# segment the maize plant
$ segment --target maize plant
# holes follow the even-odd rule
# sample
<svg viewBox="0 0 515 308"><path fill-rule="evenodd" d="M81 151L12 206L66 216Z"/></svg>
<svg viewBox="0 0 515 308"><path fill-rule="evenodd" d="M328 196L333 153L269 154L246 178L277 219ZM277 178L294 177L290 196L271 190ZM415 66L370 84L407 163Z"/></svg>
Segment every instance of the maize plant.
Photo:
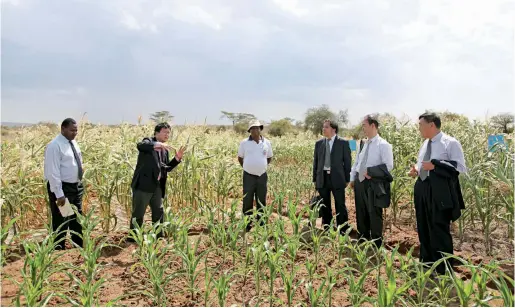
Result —
<svg viewBox="0 0 515 308"><path fill-rule="evenodd" d="M139 226L135 229L130 231L132 237L136 242L139 247L136 256L139 262L134 265L133 268L140 266L144 267L148 274L147 280L151 286L151 291L146 290L142 293L149 297L155 306L167 306L168 301L164 287L168 285L170 281L181 275L182 271L172 272L170 274L169 268L172 261L167 252L170 248L161 240L156 237L162 229L161 223L156 223L153 227L144 229Z"/></svg>
<svg viewBox="0 0 515 308"><path fill-rule="evenodd" d="M207 263L207 258L208 257L204 258L204 286L204 306L206 307L208 306L208 302L210 298L211 292L213 291L214 287L213 283L213 279L211 271L209 270L210 268Z"/></svg>
<svg viewBox="0 0 515 308"><path fill-rule="evenodd" d="M390 247L403 231L414 229L413 187L416 180L406 176L417 155L423 141L415 124L390 117L382 121L380 135L392 144L394 158L393 181L391 185L391 207L385 211L384 225L392 234L386 234L385 248L377 250L373 243L353 240L351 230L343 234L332 225L325 233L317 228L320 204L310 204L313 196L312 169L314 143L319 137L306 132L271 138L274 148L274 163L269 166L268 199L259 222L256 210L252 215L242 215L241 167L236 159L238 145L244 136L229 130L223 130L204 125L174 126L168 143L175 148L188 144L188 150L181 163L168 176L167 195L164 201L164 222L129 231L136 242L132 273L145 275L141 285L131 285L122 295L135 294L149 298L153 305L189 304L201 302L205 305L275 305L303 306L314 305L395 305L430 306L454 304L483 306L500 305L513 306L513 277L507 274L506 264L495 261L476 265L463 261L461 266L468 273L449 272L436 278L433 273L436 265L426 267L414 258L418 248L405 249L405 243ZM84 262L70 265L60 259L62 252L53 252L51 240L37 244L26 238L50 221L47 189L43 174L43 155L45 147L59 132L59 128L38 125L14 131L11 137L2 140L1 154L2 214L1 245L3 274L21 273L17 299L5 305L54 305L53 296L75 305L94 305L127 304L121 301L107 303L101 291L102 285L119 283L120 278L108 271L114 264L100 256L103 246L111 245L106 241L123 234L132 212L132 178L138 154L136 143L153 132L153 126L124 124L115 126L93 125L81 121L77 140L83 153L85 190L84 197L84 248L75 250ZM511 135L505 135L506 147L488 148L487 137L495 132L488 123L472 122L458 117L443 121L443 131L457 138L462 144L469 173L458 176L466 206L457 222L456 239L463 254L481 258L482 246L472 251L478 234L490 256L512 263L514 186L514 144ZM23 257L26 265L18 272L9 267L17 265L4 255L21 242L27 252ZM178 284L190 301L177 304L176 289ZM227 296L232 283L237 283L236 297ZM413 232L406 232L407 241L417 241ZM58 280L63 277L71 279L69 287ZM246 233L246 225L252 221L253 229ZM155 237L161 230L166 240ZM280 289L272 283L282 281ZM352 200L352 190L346 196ZM114 236L105 236L114 230Z"/></svg>
<svg viewBox="0 0 515 308"><path fill-rule="evenodd" d="M292 308L295 294L300 284L304 281L296 278L299 267L294 265L292 262L291 266L291 270L289 270L284 266L280 269L280 273L284 286L287 299L287 306Z"/></svg>
<svg viewBox="0 0 515 308"><path fill-rule="evenodd" d="M362 272L355 269L351 267L345 267L342 271L344 275L344 279L349 287L347 291L348 298L350 299L352 306L356 307L361 305L369 300L367 296L364 296L364 286L366 279L372 270L373 269L368 269Z"/></svg>
<svg viewBox="0 0 515 308"><path fill-rule="evenodd" d="M254 273L254 277L256 288L256 306L259 306L260 301L261 285L261 281L262 273L261 269L266 260L266 248L265 244L256 243L251 249L253 257Z"/></svg>
<svg viewBox="0 0 515 308"><path fill-rule="evenodd" d="M77 214L77 218L82 227L82 231L83 247L79 247L80 254L83 260L78 266L70 264L67 267L67 274L70 279L76 286L78 290L78 302L71 297L67 297L70 303L76 306L99 306L101 297L95 296L106 282L105 278L101 277L102 267L98 262L103 250L109 248L116 248L116 246L107 243L108 238L101 236L96 238L93 234L94 229L99 225L100 220L93 216L93 210L91 210L85 215Z"/></svg>
<svg viewBox="0 0 515 308"><path fill-rule="evenodd" d="M231 286L231 280L234 275L235 274L225 271L220 275L218 279L214 279L214 289L215 287L217 293L218 303L220 307L224 307L225 305L227 295Z"/></svg>
<svg viewBox="0 0 515 308"><path fill-rule="evenodd" d="M1 261L0 263L2 266L6 264L6 259L9 257L7 251L10 244L13 240L13 236L8 241L9 235L9 231L14 225L14 224L19 217L15 217L7 222L7 223L2 225L0 229L1 234L0 235L0 249L1 247L0 254Z"/></svg>
<svg viewBox="0 0 515 308"><path fill-rule="evenodd" d="M29 306L46 306L49 301L53 296L58 295L59 288L56 282L51 282L50 278L54 273L58 273L64 270L64 267L57 262L64 253L53 253L59 243L55 242L56 233L53 233L49 228L49 235L46 236L41 243L29 240L25 240L22 244L25 251L25 260L21 272L22 282L18 284L19 288L16 300L16 306L24 305ZM20 301L23 296L24 302Z"/></svg>
<svg viewBox="0 0 515 308"><path fill-rule="evenodd" d="M411 285L410 281L404 283L400 286L397 285L397 280L398 276L396 270L394 266L394 260L397 253L394 252L384 259L385 261L385 273L388 279L384 280L381 276L381 271L378 271L377 280L378 290L377 301L377 305L383 307L393 307L398 306L398 301L404 301L402 295L409 289Z"/></svg>
<svg viewBox="0 0 515 308"><path fill-rule="evenodd" d="M192 300L196 300L196 296L198 292L198 289L196 283L197 278L201 271L197 269L201 261L206 257L210 250L205 250L199 253L198 249L201 239L199 236L193 247L190 243L185 245L185 250L176 250L175 253L180 256L182 260L184 273L187 279L188 285L188 290L190 293Z"/></svg>
<svg viewBox="0 0 515 308"><path fill-rule="evenodd" d="M274 283L278 273L282 265L281 258L285 251L283 247L280 247L274 250L271 249L269 242L265 242L264 247L265 245L266 260L269 270L269 277L270 291L269 304L271 307L273 303L274 293Z"/></svg>

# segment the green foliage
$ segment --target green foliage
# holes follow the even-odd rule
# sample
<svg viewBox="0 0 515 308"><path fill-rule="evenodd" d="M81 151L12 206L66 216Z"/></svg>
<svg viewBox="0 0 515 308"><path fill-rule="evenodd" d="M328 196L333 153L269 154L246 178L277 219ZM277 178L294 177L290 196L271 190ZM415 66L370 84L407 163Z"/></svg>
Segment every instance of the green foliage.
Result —
<svg viewBox="0 0 515 308"><path fill-rule="evenodd" d="M501 113L491 118L491 121L493 126L496 130L499 133L503 133L507 134L509 133L513 133L514 129L514 121L515 115L512 113Z"/></svg>
<svg viewBox="0 0 515 308"><path fill-rule="evenodd" d="M292 123L290 119L286 118L280 120L272 121L269 126L268 131L271 136L275 136L278 137L283 136L287 134L293 133L295 130L295 128Z"/></svg>
<svg viewBox="0 0 515 308"><path fill-rule="evenodd" d="M157 111L159 112L155 112L150 115L150 120L154 122L155 124L162 123L169 123L173 120L174 116L168 111Z"/></svg>
<svg viewBox="0 0 515 308"><path fill-rule="evenodd" d="M321 134L324 120L328 120L336 121L339 125L342 130L344 125L348 123L348 114L347 110L336 113L331 110L328 105L324 105L319 106L308 109L305 115L304 125L306 129L317 135Z"/></svg>
<svg viewBox="0 0 515 308"><path fill-rule="evenodd" d="M255 217L241 217L241 169L235 158L241 136L231 130L219 131L199 125L173 128L169 144L176 148L182 144L191 144L182 163L171 173L164 202L166 223L153 226L147 225L131 233L137 244L125 248L133 251L134 265L127 268L127 275L138 278L133 293L144 294L150 305L172 305L178 292L190 301L182 305L220 305L255 306L264 305L301 306L349 304L355 306L387 305L410 306L464 305L486 306L500 304L513 307L512 278L504 273L506 267L498 261L480 265L461 259L463 270L437 278L413 256L413 250L401 253L396 250L377 249L370 243L359 244L348 235L341 236L334 230L321 234L306 226L309 221L314 223L319 216L306 203L313 196L312 171L313 147L317 137L310 132L298 132L298 136L270 137L274 146L274 162L269 169L269 202L264 215L265 226L255 224L251 232L243 232L246 221ZM25 252L19 285L18 305L40 306L54 304L54 296L78 305L106 305L101 286L111 278L103 269L114 258L101 255L106 238L98 235L129 223L121 218L131 216L131 182L137 155L136 144L153 126L123 125L113 127L80 125L79 140L86 166L84 208L93 210L94 215L83 216L83 234L90 237L83 250L74 250L82 263L62 264L61 252L53 252L52 237L48 236L42 243L21 236L33 231L34 227L47 221L47 198L41 157L45 146L56 135L46 126L36 126L13 132L14 138L2 142L2 253L6 251L7 235L16 233L14 243L22 241ZM489 154L486 139L496 130L489 123L473 122L447 114L442 130L458 139L463 146L470 175L459 175L466 206L458 223L456 246L469 235L480 236L493 255L497 250L501 236L511 240L513 235L514 173L513 143L507 138L507 148ZM413 222L415 214L412 199L414 180L405 175L415 161L422 141L416 123L383 116L379 134L393 145L395 161L392 186L392 205L385 212L385 227L391 224L410 229L405 220ZM163 229L168 238L157 239L156 234Z"/></svg>

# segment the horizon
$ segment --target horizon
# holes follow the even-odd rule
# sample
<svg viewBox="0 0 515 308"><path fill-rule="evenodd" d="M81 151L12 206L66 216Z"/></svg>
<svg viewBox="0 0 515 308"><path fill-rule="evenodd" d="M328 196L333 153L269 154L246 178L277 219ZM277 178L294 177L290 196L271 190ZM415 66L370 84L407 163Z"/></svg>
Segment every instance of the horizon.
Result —
<svg viewBox="0 0 515 308"><path fill-rule="evenodd" d="M0 120L0 126L13 127L26 126L24 125L30 126L49 123L59 125L64 118L57 121L48 121L42 120L35 123L19 122L8 121ZM185 126L196 125L200 126L204 125L213 126L234 126L229 120L225 120L226 123L216 123L204 122L204 121L188 123L184 122L178 122L174 117L170 124L176 126ZM95 125L115 126L125 124L138 125L138 120L132 122L128 121L121 121L117 123L105 123L92 121L85 115L84 117L74 118L73 119L80 123L83 119L88 123ZM490 115L486 114L483 118L478 117L476 118L471 118L461 113L454 113L459 115L464 116L470 121L476 120L481 122L485 122L493 116L498 114L494 114ZM394 116L398 120L410 120L413 124L417 124L418 116L410 118L407 114L400 116ZM359 125L360 121L355 122L351 121L349 116L349 122L343 127L351 128L357 125ZM141 125L151 125L156 124L151 120L147 118L147 119L141 121ZM445 112L450 112L447 110L432 110L438 114L441 114ZM270 124L270 121L264 122L265 126ZM293 119L302 121L305 119ZM265 121L258 118L261 122ZM511 110L507 113L513 113Z"/></svg>

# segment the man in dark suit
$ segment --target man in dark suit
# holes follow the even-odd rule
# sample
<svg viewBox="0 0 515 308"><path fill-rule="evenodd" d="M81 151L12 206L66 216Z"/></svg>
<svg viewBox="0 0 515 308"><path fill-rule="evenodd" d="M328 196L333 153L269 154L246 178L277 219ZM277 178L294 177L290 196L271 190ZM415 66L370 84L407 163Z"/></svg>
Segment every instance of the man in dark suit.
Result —
<svg viewBox="0 0 515 308"><path fill-rule="evenodd" d="M169 158L169 153L170 147L165 144L169 137L171 126L166 123L160 123L155 128L153 138L144 138L137 146L139 153L137 163L131 185L133 192L133 201L132 214L130 228L135 229L135 223L141 226L143 222L143 218L147 207L150 203L152 214L152 222L164 222L163 200L165 196L165 190L167 178L167 173L174 169L181 161L186 147L181 147L171 161ZM162 238L162 232L157 236ZM130 238L129 241L134 241Z"/></svg>
<svg viewBox="0 0 515 308"><path fill-rule="evenodd" d="M338 124L330 120L325 120L323 126L323 132L324 138L316 142L314 151L313 174L313 180L325 206L321 208L320 213L322 217L322 223L327 231L332 219L331 191L335 199L336 217L337 226L342 226L341 232L345 232L348 228L348 214L345 202L345 189L350 181L350 174L352 165L351 158L351 152L349 142L337 136L338 130Z"/></svg>

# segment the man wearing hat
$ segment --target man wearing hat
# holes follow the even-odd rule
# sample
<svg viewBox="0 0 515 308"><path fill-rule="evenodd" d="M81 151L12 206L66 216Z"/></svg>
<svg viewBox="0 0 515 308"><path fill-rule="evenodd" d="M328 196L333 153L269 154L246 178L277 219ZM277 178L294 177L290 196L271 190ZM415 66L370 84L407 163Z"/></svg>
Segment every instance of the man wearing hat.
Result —
<svg viewBox="0 0 515 308"><path fill-rule="evenodd" d="M271 162L273 154L270 141L262 136L263 125L258 120L254 120L250 123L248 131L251 135L240 143L238 154L238 160L244 171L243 174L243 213L251 216L253 208L253 201L255 200L258 213L258 220L260 219L260 215L263 211L263 207L266 206L267 182L267 167ZM247 232L252 228L251 224L247 225ZM260 223L263 224L262 220Z"/></svg>

